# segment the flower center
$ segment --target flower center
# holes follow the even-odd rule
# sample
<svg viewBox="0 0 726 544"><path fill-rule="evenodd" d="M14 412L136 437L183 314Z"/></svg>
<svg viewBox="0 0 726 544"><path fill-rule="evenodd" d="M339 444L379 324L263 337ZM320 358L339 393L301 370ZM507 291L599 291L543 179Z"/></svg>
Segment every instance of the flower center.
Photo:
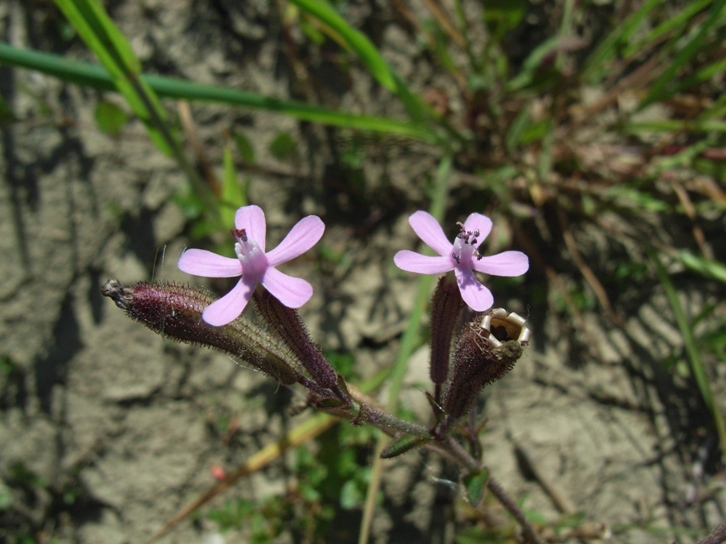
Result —
<svg viewBox="0 0 726 544"><path fill-rule="evenodd" d="M255 278L260 278L265 272L268 267L268 261L265 254L260 247L255 241L248 238L245 229L235 229L230 232L237 241L234 247L236 255L242 265L243 274Z"/></svg>
<svg viewBox="0 0 726 544"><path fill-rule="evenodd" d="M482 256L477 251L479 231L466 231L464 226L461 222L457 223L461 230L454 242L451 257L456 263L457 266L470 266L473 256L480 260Z"/></svg>

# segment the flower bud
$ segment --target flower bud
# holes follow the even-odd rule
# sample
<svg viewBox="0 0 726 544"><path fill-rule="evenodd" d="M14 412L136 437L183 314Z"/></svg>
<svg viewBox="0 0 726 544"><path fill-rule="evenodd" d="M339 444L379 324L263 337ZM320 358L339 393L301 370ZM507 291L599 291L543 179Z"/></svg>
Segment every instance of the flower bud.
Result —
<svg viewBox="0 0 726 544"><path fill-rule="evenodd" d="M336 372L315 343L311 339L308 331L296 310L285 306L274 296L265 290L261 292L257 291L253 296L257 309L272 332L276 334L294 354L311 377L318 385L335 393L337 397L345 402L349 402L349 395L345 389L345 384Z"/></svg>
<svg viewBox="0 0 726 544"><path fill-rule="evenodd" d="M276 341L264 330L243 319L239 319L219 327L211 326L202 320L202 311L215 300L210 294L198 289L167 282L141 282L129 287L122 286L118 280L108 280L102 288L102 294L113 299L118 307L124 310L128 316L161 335L181 342L205 346L224 352L236 360L268 375L286 386L297 383L302 375L295 369L301 365L287 347Z"/></svg>
<svg viewBox="0 0 726 544"><path fill-rule="evenodd" d="M451 274L447 274L439 280L433 296L431 308L431 346L430 375L432 382L438 386L444 383L448 376L448 369L451 352L451 342L462 311L466 306L461 296L456 282Z"/></svg>
<svg viewBox="0 0 726 544"><path fill-rule="evenodd" d="M509 314L503 309L499 308L482 313L464 328L458 340L453 359L453 373L445 388L442 403L443 407L451 418L457 419L463 416L469 411L481 389L499 379L511 370L521 355L531 336L531 332L525 325L525 320L514 312Z"/></svg>

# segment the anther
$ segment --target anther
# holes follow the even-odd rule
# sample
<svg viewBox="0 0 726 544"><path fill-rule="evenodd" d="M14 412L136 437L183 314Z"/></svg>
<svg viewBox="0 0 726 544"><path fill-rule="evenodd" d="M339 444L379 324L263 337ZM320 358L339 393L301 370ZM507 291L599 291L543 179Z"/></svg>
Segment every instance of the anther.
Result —
<svg viewBox="0 0 726 544"><path fill-rule="evenodd" d="M248 241L248 240L245 229L233 229L230 231L233 237L240 243L244 243Z"/></svg>

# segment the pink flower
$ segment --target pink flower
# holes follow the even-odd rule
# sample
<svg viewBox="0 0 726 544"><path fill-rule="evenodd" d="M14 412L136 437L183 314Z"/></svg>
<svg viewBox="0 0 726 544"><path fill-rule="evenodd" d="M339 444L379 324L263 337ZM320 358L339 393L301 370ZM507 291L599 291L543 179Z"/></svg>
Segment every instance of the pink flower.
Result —
<svg viewBox="0 0 726 544"><path fill-rule="evenodd" d="M509 251L486 257L479 254L477 250L480 244L489 234L492 228L492 221L482 214L472 213L466 220L464 224L458 223L461 229L453 244L448 241L440 225L432 215L423 211L418 211L410 216L409 222L416 234L440 256L427 256L407 250L399 251L394 257L395 265L406 271L423 274L443 274L453 269L463 301L475 311L480 312L489 309L493 303L493 296L490 290L477 280L474 271L501 276L520 276L528 270L529 264L528 258L524 253L517 251Z"/></svg>
<svg viewBox="0 0 726 544"><path fill-rule="evenodd" d="M205 250L193 249L186 250L181 256L178 263L179 269L190 274L207 277L241 277L236 286L225 296L209 305L203 312L202 319L213 326L222 326L239 317L252 296L259 282L283 304L290 308L299 308L311 298L314 289L307 281L289 276L277 270L277 266L297 257L311 248L321 239L325 226L318 216L308 216L299 221L275 249L265 253L266 223L264 213L258 206L250 205L238 209L235 218L235 230L231 231L236 240L235 247L236 259L222 256Z"/></svg>

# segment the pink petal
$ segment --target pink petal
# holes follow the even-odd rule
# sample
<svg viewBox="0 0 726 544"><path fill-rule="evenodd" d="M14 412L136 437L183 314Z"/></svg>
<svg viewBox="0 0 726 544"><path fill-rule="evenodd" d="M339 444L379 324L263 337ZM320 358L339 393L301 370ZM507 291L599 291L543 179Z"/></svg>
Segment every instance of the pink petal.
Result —
<svg viewBox="0 0 726 544"><path fill-rule="evenodd" d="M447 256L451 253L452 248L452 244L447 238L437 220L430 214L424 211L417 211L409 217L409 222L414 231L419 237L425 243L440 255Z"/></svg>
<svg viewBox="0 0 726 544"><path fill-rule="evenodd" d="M471 269L456 267L455 274L461 295L466 304L475 311L480 312L487 310L492 306L494 300L491 291L479 282Z"/></svg>
<svg viewBox="0 0 726 544"><path fill-rule="evenodd" d="M427 256L408 250L401 250L394 255L394 263L401 269L410 272L424 274L439 274L451 271L454 267L449 256Z"/></svg>
<svg viewBox="0 0 726 544"><path fill-rule="evenodd" d="M517 251L506 251L495 255L483 257L478 260L476 258L472 259L472 263L475 270L492 275L511 277L522 275L529 269L529 262L528 258L524 253Z"/></svg>
<svg viewBox="0 0 726 544"><path fill-rule="evenodd" d="M248 284L242 278L230 292L220 299L214 302L205 309L202 315L204 321L213 326L221 326L229 323L239 317L249 301L256 287L256 283Z"/></svg>
<svg viewBox="0 0 726 544"><path fill-rule="evenodd" d="M304 253L313 247L321 238L325 230L325 226L322 220L316 216L307 216L299 221L277 247L266 254L269 265L273 267L286 262Z"/></svg>
<svg viewBox="0 0 726 544"><path fill-rule="evenodd" d="M255 205L249 205L238 209L235 216L235 226L237 230L245 229L248 238L255 241L264 253L265 250L266 238L266 222L264 213L262 209Z"/></svg>
<svg viewBox="0 0 726 544"><path fill-rule="evenodd" d="M492 228L492 220L487 216L477 213L471 213L464 223L465 230L472 232L479 231L478 242L477 246L488 237Z"/></svg>
<svg viewBox="0 0 726 544"><path fill-rule="evenodd" d="M289 276L274 268L268 268L261 282L264 287L284 305L290 308L298 308L305 304L311 297L313 293L313 288L308 282L302 279Z"/></svg>
<svg viewBox="0 0 726 544"><path fill-rule="evenodd" d="M190 249L183 252L178 261L178 268L184 272L194 275L205 277L235 277L242 275L242 265L238 259L225 257L216 254L209 251L197 249Z"/></svg>

